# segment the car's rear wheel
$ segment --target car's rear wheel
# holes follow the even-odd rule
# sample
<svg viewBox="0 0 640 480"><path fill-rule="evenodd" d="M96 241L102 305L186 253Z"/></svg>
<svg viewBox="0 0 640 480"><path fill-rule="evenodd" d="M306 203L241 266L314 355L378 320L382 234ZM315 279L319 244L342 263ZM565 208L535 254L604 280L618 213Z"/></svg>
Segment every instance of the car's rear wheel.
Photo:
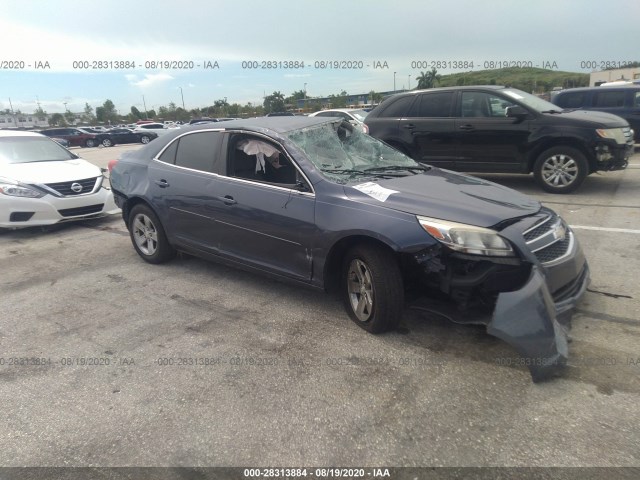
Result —
<svg viewBox="0 0 640 480"><path fill-rule="evenodd" d="M87 139L85 142L85 146L91 148L96 146L96 141L93 139Z"/></svg>
<svg viewBox="0 0 640 480"><path fill-rule="evenodd" d="M169 244L164 230L156 214L147 205L141 204L134 206L129 215L129 231L133 245L138 254L147 262L155 264L166 262L176 255L175 249Z"/></svg>
<svg viewBox="0 0 640 480"><path fill-rule="evenodd" d="M102 141L102 145L105 147L109 147L113 146L113 141L109 138L104 138Z"/></svg>
<svg viewBox="0 0 640 480"><path fill-rule="evenodd" d="M144 144L148 144L150 141L150 137L146 135L142 135L140 138L140 142Z"/></svg>
<svg viewBox="0 0 640 480"><path fill-rule="evenodd" d="M553 147L541 153L537 159L534 166L534 176L537 182L545 191L553 193L570 193L580 186L586 177L588 172L588 164L584 155L578 150L571 147L560 146Z"/></svg>
<svg viewBox="0 0 640 480"><path fill-rule="evenodd" d="M379 333L394 328L401 318L404 301L404 294L402 278L398 264L391 251L372 245L361 245L351 249L344 258L342 274L342 289L343 301L351 319L362 328L371 333Z"/></svg>

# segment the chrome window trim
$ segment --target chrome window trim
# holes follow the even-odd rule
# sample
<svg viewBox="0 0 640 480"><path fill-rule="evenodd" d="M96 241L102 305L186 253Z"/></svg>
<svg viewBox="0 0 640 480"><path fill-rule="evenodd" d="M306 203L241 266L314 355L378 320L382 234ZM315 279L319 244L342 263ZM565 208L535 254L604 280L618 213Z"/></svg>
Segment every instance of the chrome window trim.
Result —
<svg viewBox="0 0 640 480"><path fill-rule="evenodd" d="M315 197L315 191L313 185L303 170L301 169L281 143L264 134L240 129L229 130L222 128L208 129L186 132L174 138L162 148L152 160L171 167L191 172L213 176L217 178L256 185L287 192L292 192L299 195L311 197ZM205 132L213 132L236 133L247 134L261 137L273 143L277 144L280 149L286 156L297 171L301 174L311 189L311 192L303 192L296 189L283 187L265 182L254 181L247 179L214 173L190 168L166 162L159 158L172 144L185 136Z"/></svg>

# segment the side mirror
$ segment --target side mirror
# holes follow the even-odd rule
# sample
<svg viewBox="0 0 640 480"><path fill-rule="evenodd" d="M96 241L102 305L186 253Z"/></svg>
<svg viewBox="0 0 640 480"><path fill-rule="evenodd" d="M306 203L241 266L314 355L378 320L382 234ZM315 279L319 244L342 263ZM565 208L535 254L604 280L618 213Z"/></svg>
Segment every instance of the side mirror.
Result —
<svg viewBox="0 0 640 480"><path fill-rule="evenodd" d="M527 116L528 115L528 111L522 107L518 105L514 105L516 106L511 106L506 108L505 111L505 116L507 117L518 118L522 118Z"/></svg>

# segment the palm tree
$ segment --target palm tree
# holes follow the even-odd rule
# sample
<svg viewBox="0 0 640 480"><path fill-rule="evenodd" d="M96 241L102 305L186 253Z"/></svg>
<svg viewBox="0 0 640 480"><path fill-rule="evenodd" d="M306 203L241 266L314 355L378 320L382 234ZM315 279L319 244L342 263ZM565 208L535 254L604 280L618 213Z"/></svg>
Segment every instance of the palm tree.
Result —
<svg viewBox="0 0 640 480"><path fill-rule="evenodd" d="M417 88L422 89L433 88L440 81L441 77L437 72L435 66L431 71L427 72L423 72L416 78L418 82Z"/></svg>

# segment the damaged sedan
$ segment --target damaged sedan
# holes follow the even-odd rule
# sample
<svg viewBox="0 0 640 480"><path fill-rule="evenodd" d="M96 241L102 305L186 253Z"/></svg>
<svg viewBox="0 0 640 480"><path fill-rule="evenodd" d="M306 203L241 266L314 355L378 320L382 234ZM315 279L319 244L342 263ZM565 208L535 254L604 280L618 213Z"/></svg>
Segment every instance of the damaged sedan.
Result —
<svg viewBox="0 0 640 480"><path fill-rule="evenodd" d="M419 292L424 308L440 312L456 322L486 324L487 332L509 343L525 359L535 382L552 376L567 362L567 332L572 310L584 293L589 281L589 268L577 239L563 219L533 199L491 182L421 164L337 118L271 117L226 122L218 128L214 125L191 127L174 132L110 164L112 188L137 253L148 263L168 262L179 251L339 293L353 322L373 334L395 328L400 320L408 292Z"/></svg>

